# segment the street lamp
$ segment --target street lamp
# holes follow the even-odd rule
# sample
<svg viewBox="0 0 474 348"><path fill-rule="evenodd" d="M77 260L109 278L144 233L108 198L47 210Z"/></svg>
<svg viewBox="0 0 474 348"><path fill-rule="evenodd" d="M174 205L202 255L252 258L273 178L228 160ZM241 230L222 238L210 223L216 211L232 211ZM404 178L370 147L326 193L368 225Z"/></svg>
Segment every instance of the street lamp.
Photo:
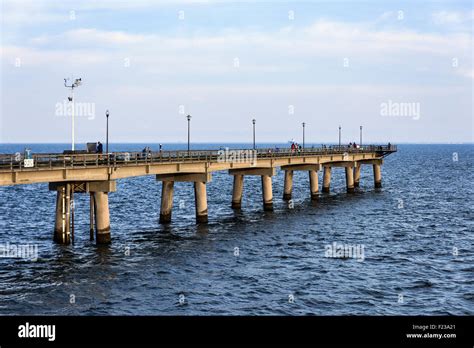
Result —
<svg viewBox="0 0 474 348"><path fill-rule="evenodd" d="M190 127L191 115L187 115L188 127L188 146L187 144L188 155L189 157L190 147Z"/></svg>
<svg viewBox="0 0 474 348"><path fill-rule="evenodd" d="M305 124L306 126L305 122L302 123L303 131L303 151L305 148Z"/></svg>
<svg viewBox="0 0 474 348"><path fill-rule="evenodd" d="M74 89L82 84L81 78L77 79L75 79L73 83L71 85L67 85L67 80L68 82L69 78L65 78L64 80L64 84L66 88L71 88L71 97L69 97L69 101L71 101L72 105L72 151L76 150L75 149L75 123L74 114L75 110L74 103Z"/></svg>
<svg viewBox="0 0 474 348"><path fill-rule="evenodd" d="M362 132L363 126L360 126L360 141L359 145L361 148L362 144Z"/></svg>
<svg viewBox="0 0 474 348"><path fill-rule="evenodd" d="M252 120L253 126L253 147L254 151L256 149L255 136L255 128L256 120L254 119Z"/></svg>
<svg viewBox="0 0 474 348"><path fill-rule="evenodd" d="M109 158L109 143L108 139L109 129L109 110L106 110L106 114L105 112L106 118L106 148L107 158Z"/></svg>
<svg viewBox="0 0 474 348"><path fill-rule="evenodd" d="M339 148L341 145L341 126L339 126Z"/></svg>

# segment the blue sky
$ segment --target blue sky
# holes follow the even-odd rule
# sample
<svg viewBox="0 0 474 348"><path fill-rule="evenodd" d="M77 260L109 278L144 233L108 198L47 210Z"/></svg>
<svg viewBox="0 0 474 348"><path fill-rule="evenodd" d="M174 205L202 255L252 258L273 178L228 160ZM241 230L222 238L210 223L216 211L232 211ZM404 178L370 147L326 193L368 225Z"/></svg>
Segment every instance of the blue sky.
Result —
<svg viewBox="0 0 474 348"><path fill-rule="evenodd" d="M197 142L251 142L251 118L257 118L258 140L262 142L283 142L301 135L301 122L307 123L307 141L316 143L337 141L337 126L343 126L343 142L358 140L359 125L364 125L364 137L367 141L396 142L472 142L472 84L474 76L472 64L473 9L471 1L227 1L89 1L1 0L2 24L0 142L70 142L71 118L56 113L56 106L70 95L63 85L63 77L81 77L85 83L76 90L76 102L94 106L94 115L79 115L76 119L76 139L79 144L104 138L105 110L110 109L111 142L177 142L186 140L186 114L192 114L192 139ZM420 112L417 118L406 115L381 116L381 104L389 102L403 104L418 103Z"/></svg>

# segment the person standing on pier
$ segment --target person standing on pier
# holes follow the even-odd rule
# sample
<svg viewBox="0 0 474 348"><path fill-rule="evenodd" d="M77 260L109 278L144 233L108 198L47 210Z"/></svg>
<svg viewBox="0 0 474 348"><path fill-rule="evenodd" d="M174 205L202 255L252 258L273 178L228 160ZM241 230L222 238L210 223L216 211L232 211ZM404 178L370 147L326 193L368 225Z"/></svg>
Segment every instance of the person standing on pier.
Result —
<svg viewBox="0 0 474 348"><path fill-rule="evenodd" d="M97 147L97 152L99 155L99 159L102 159L103 147L102 143L99 141L98 140Z"/></svg>
<svg viewBox="0 0 474 348"><path fill-rule="evenodd" d="M103 146L101 142L99 141L98 140L97 147L97 153L102 154L103 152Z"/></svg>

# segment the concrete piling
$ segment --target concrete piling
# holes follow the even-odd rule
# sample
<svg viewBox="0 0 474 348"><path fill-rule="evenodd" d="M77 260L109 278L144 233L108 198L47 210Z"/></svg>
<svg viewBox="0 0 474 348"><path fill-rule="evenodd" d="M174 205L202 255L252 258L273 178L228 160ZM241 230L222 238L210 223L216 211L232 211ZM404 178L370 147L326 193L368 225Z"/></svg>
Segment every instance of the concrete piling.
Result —
<svg viewBox="0 0 474 348"><path fill-rule="evenodd" d="M293 170L285 170L284 186L284 190L283 199L286 200L290 200L292 196L293 180Z"/></svg>
<svg viewBox="0 0 474 348"><path fill-rule="evenodd" d="M319 186L318 179L318 172L315 170L311 170L309 171L310 191L311 199L315 201L318 197L319 188L317 187Z"/></svg>
<svg viewBox="0 0 474 348"><path fill-rule="evenodd" d="M347 192L350 193L354 193L354 185L353 168L351 167L345 167L346 183Z"/></svg>
<svg viewBox="0 0 474 348"><path fill-rule="evenodd" d="M207 201L206 182L198 182L194 182L195 199L196 215L196 221L199 223L208 223L208 212Z"/></svg>
<svg viewBox="0 0 474 348"><path fill-rule="evenodd" d="M324 167L323 176L323 187L322 191L325 193L329 193L330 191L331 172L331 167L327 166Z"/></svg>
<svg viewBox="0 0 474 348"><path fill-rule="evenodd" d="M354 187L359 187L360 185L360 181L361 165L356 165L353 170L354 182Z"/></svg>
<svg viewBox="0 0 474 348"><path fill-rule="evenodd" d="M270 175L262 175L261 177L262 185L263 203L264 207L264 211L273 211L273 201L272 184L272 180Z"/></svg>
<svg viewBox="0 0 474 348"><path fill-rule="evenodd" d="M94 239L94 221L95 217L94 200L94 195L92 192L88 195L90 195L90 234L90 241L93 241Z"/></svg>
<svg viewBox="0 0 474 348"><path fill-rule="evenodd" d="M56 205L55 226L53 240L60 244L70 244L70 212L69 195L68 191L70 187L69 185L63 185L57 188Z"/></svg>
<svg viewBox="0 0 474 348"><path fill-rule="evenodd" d="M111 242L110 224L110 220L108 198L108 192L94 192L95 209L96 223L96 244L107 244Z"/></svg>
<svg viewBox="0 0 474 348"><path fill-rule="evenodd" d="M234 177L233 182L232 208L234 209L240 209L242 200L243 190L244 175L239 174L232 176Z"/></svg>
<svg viewBox="0 0 474 348"><path fill-rule="evenodd" d="M382 186L381 166L380 164L379 164L373 164L374 182L375 188L381 188Z"/></svg>
<svg viewBox="0 0 474 348"><path fill-rule="evenodd" d="M162 181L162 191L161 202L160 217L159 219L160 223L170 223L171 221L173 201L174 185L174 181Z"/></svg>

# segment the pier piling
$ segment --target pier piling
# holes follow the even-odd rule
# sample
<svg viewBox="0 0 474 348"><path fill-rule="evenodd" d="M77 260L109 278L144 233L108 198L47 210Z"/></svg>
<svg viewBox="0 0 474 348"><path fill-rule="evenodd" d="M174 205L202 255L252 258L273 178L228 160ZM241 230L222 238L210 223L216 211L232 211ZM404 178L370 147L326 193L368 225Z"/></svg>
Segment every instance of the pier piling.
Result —
<svg viewBox="0 0 474 348"><path fill-rule="evenodd" d="M53 240L60 244L70 244L70 221L69 219L70 215L69 192L68 192L70 185L63 185L57 188L56 209L55 224L54 235Z"/></svg>
<svg viewBox="0 0 474 348"><path fill-rule="evenodd" d="M283 199L286 200L290 200L292 196L293 180L293 170L285 170L284 186L284 190Z"/></svg>
<svg viewBox="0 0 474 348"><path fill-rule="evenodd" d="M310 191L311 199L315 201L318 197L318 192L319 190L318 185L319 187L318 178L318 172L315 170L311 170L309 171Z"/></svg>
<svg viewBox="0 0 474 348"><path fill-rule="evenodd" d="M270 175L263 175L261 176L262 186L263 202L264 206L264 211L273 211L273 201L272 184L272 180Z"/></svg>
<svg viewBox="0 0 474 348"><path fill-rule="evenodd" d="M381 188L382 186L381 167L381 165L379 164L373 164L374 182L375 188Z"/></svg>
<svg viewBox="0 0 474 348"><path fill-rule="evenodd" d="M196 223L208 223L208 215L207 198L206 183L198 181L194 183L195 196L196 218Z"/></svg>
<svg viewBox="0 0 474 348"><path fill-rule="evenodd" d="M353 169L354 185L354 187L359 187L360 185L360 181L361 165L357 164Z"/></svg>
<svg viewBox="0 0 474 348"><path fill-rule="evenodd" d="M239 174L235 175L234 174L233 185L232 206L233 209L240 209L242 200L243 190L244 175Z"/></svg>
<svg viewBox="0 0 474 348"><path fill-rule="evenodd" d="M174 185L174 181L163 181L162 184L161 208L160 211L160 220L159 218L160 223L170 223L171 221L173 201Z"/></svg>
<svg viewBox="0 0 474 348"><path fill-rule="evenodd" d="M323 187L322 192L327 193L331 192L330 191L331 172L331 167L329 166L324 166L323 175Z"/></svg>
<svg viewBox="0 0 474 348"><path fill-rule="evenodd" d="M97 244L106 244L110 243L111 239L110 226L110 220L108 198L108 192L94 192L95 209L96 223L96 240Z"/></svg>
<svg viewBox="0 0 474 348"><path fill-rule="evenodd" d="M345 167L346 183L346 188L348 193L354 193L354 185L353 168L351 167Z"/></svg>

